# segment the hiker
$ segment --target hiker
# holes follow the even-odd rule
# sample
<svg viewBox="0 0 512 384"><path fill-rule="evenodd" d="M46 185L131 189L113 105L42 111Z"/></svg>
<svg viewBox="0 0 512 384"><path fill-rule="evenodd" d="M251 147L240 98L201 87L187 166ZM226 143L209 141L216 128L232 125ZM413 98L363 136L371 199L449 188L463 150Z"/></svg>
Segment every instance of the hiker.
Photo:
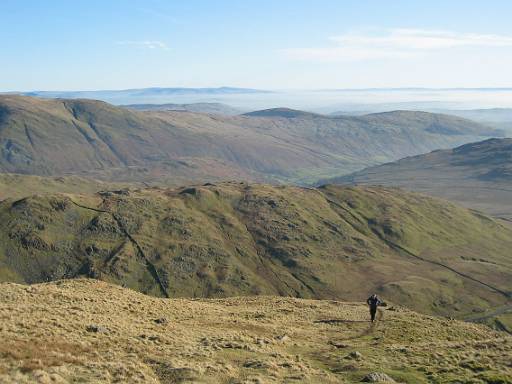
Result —
<svg viewBox="0 0 512 384"><path fill-rule="evenodd" d="M381 303L380 299L379 299L375 293L374 293L367 299L367 303L369 307L370 311L371 320L372 324L375 320L375 317L377 309L377 308Z"/></svg>

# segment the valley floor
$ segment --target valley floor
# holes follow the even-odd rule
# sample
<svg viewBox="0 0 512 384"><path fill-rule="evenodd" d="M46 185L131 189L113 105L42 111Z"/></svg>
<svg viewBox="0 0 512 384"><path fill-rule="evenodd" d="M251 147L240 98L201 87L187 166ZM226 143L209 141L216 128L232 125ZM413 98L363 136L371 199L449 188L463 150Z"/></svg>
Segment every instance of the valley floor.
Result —
<svg viewBox="0 0 512 384"><path fill-rule="evenodd" d="M340 383L360 382L371 372L386 374L397 382L408 383L512 383L512 337L493 331L485 326L423 315L392 305L382 308L379 314L380 320L373 325L368 322L367 307L362 303L354 303L274 297L240 297L224 299L159 299L99 281L80 279L28 286L9 283L0 285L0 383L179 383L183 382L214 383Z"/></svg>

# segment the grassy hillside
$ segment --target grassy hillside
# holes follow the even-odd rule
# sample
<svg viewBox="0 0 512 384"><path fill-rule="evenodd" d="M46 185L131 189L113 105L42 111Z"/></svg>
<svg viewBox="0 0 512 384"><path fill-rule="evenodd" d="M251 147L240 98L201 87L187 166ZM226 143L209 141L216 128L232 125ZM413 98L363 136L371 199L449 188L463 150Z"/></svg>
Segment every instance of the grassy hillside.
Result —
<svg viewBox="0 0 512 384"><path fill-rule="evenodd" d="M495 135L499 132L468 120L442 115L409 112L353 117L329 117L298 111L279 109L243 116L218 116L178 111L134 111L91 100L42 99L0 94L0 172L45 175L63 175L72 174L112 181L142 181L186 184L195 181L206 181L231 179L309 182L325 177L348 173L372 165L439 148L447 148L491 135Z"/></svg>
<svg viewBox="0 0 512 384"><path fill-rule="evenodd" d="M435 151L428 154L405 158L396 162L369 168L344 177L328 180L328 182L356 184L373 184L399 186L409 190L427 193L454 201L468 207L484 211L490 214L512 220L512 153L512 139L492 139L480 142L467 144L451 150Z"/></svg>
<svg viewBox="0 0 512 384"><path fill-rule="evenodd" d="M380 321L370 326L366 306L360 302L323 301L270 297L253 297L216 300L159 299L93 280L75 280L29 286L0 283L0 315L2 322L0 329L0 382L8 384L18 384L38 382L125 383L350 383L366 381L376 373L394 382L415 384L440 383L512 384L512 369L509 358L512 353L512 338L483 326L422 315L397 306L383 308L378 315Z"/></svg>
<svg viewBox="0 0 512 384"><path fill-rule="evenodd" d="M340 298L346 300L360 300L370 292L377 291L386 298L423 312L463 318L472 315L484 316L486 312L510 304L512 273L510 250L512 243L512 229L490 218L436 199L386 188L347 188L331 186L316 190L293 187L277 187L239 183L225 183L176 189L123 190L92 195L38 195L19 200L9 199L0 203L0 280L33 283L50 280L88 276L119 284L156 296L183 297L217 297L264 294L314 298Z"/></svg>
<svg viewBox="0 0 512 384"><path fill-rule="evenodd" d="M105 190L120 189L138 185L137 184L119 183L109 183L91 179L74 176L52 177L45 177L30 175L0 173L0 201L9 198L20 198L35 194L46 194L65 193L90 194Z"/></svg>

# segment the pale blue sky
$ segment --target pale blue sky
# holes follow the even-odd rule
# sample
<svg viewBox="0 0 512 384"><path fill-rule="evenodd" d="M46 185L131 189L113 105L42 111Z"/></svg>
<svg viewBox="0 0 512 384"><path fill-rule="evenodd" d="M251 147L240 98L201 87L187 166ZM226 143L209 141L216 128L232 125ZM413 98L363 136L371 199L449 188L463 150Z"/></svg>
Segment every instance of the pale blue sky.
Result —
<svg viewBox="0 0 512 384"><path fill-rule="evenodd" d="M97 0L0 0L0 91L117 89L147 87L197 87L230 86L276 89L395 87L512 87L512 1L409 1L357 0L352 1L250 0L229 1Z"/></svg>

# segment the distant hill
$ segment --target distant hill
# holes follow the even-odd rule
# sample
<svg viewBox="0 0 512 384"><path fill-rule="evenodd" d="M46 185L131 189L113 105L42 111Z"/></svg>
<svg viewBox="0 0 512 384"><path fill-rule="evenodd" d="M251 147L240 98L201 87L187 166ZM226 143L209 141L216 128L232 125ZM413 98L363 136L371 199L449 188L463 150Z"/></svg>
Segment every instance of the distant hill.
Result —
<svg viewBox="0 0 512 384"><path fill-rule="evenodd" d="M238 183L237 182L169 189L127 189L107 191L96 194L52 194L28 196L21 199L6 199L0 203L0 281L34 283L65 278L92 277L121 285L156 296L216 297L264 294L329 299L358 300L369 292L376 291L391 301L427 313L460 317L486 315L490 311L510 304L512 281L512 228L480 213L475 213L442 200L388 188L330 186L318 189Z"/></svg>
<svg viewBox="0 0 512 384"><path fill-rule="evenodd" d="M512 108L491 108L487 109L481 109L459 110L451 109L432 111L435 112L441 112L470 119L506 131L508 137L512 137Z"/></svg>
<svg viewBox="0 0 512 384"><path fill-rule="evenodd" d="M260 117L268 117L289 118L304 118L327 117L325 116L309 112L287 108L273 108L271 109L262 110L250 112L244 114L245 116Z"/></svg>
<svg viewBox="0 0 512 384"><path fill-rule="evenodd" d="M238 179L264 181L306 183L327 177L345 174L373 165L440 148L447 148L491 136L501 135L500 131L458 117L405 111L354 117L331 117L284 109L255 112L248 116L224 116L172 111L136 111L114 106L105 102L77 99L48 99L3 95L0 99L0 172L56 176L73 174L111 181L140 181L177 184L224 179Z"/></svg>
<svg viewBox="0 0 512 384"><path fill-rule="evenodd" d="M512 219L512 139L508 138L501 139L491 139L479 142L467 144L454 149L434 151L428 154L405 158L398 161L369 168L340 178L324 180L330 182L356 184L373 184L399 186L410 190L424 192L452 200L473 208L482 210L490 214Z"/></svg>
<svg viewBox="0 0 512 384"><path fill-rule="evenodd" d="M480 109L458 110L445 110L450 114L455 115L478 121L497 122L512 122L512 108L490 108L488 109Z"/></svg>
<svg viewBox="0 0 512 384"><path fill-rule="evenodd" d="M220 103L193 103L189 104L139 104L125 105L124 107L131 109L143 111L185 111L201 113L215 114L231 116L241 114L242 111L228 105Z"/></svg>
<svg viewBox="0 0 512 384"><path fill-rule="evenodd" d="M498 108L476 109L458 109L440 108L437 102L426 103L410 102L403 103L381 104L355 105L352 109L329 112L330 116L362 115L379 112L379 113L398 109L413 110L419 110L432 113L452 115L472 120L491 127L505 131L508 137L512 137L512 108Z"/></svg>

